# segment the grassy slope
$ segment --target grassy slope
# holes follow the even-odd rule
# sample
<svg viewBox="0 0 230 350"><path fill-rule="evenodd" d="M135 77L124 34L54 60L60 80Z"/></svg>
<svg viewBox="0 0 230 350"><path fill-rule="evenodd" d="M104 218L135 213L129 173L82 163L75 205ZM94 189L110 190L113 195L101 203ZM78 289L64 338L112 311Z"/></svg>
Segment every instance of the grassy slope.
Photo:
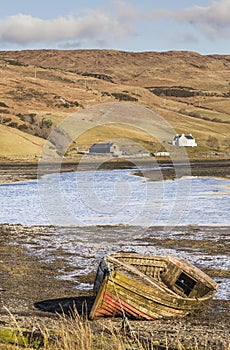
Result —
<svg viewBox="0 0 230 350"><path fill-rule="evenodd" d="M41 50L35 51L23 51L15 53L13 52L0 52L0 57L17 60L29 64L36 65L48 68L56 68L71 71L75 73L98 73L110 75L112 79L116 83L136 86L158 86L179 85L216 91L228 91L229 87L226 78L229 74L228 70L230 62L229 56L220 56L216 55L204 56L191 52L175 52L171 51L162 53L152 52L133 53L110 50L77 50L71 51Z"/></svg>
<svg viewBox="0 0 230 350"><path fill-rule="evenodd" d="M147 90L145 86L183 86L214 94L223 94L229 91L230 74L229 70L230 60L229 56L202 56L198 54L189 52L143 53L131 53L108 50L83 50L69 51L40 50L36 51L0 52L0 72L2 77L0 95L0 101L8 107L0 107L0 116L9 117L19 125L23 123L17 116L18 113L35 113L38 122L45 118L51 119L54 125L58 124L69 115L76 112L83 130L88 129L78 140L79 147L85 149L95 142L122 137L133 138L134 141L140 140L150 151L154 151L151 137L135 130L119 125L96 129L91 129L79 113L82 109L76 106L64 107L60 102L59 97L68 101L76 101L85 108L102 103L118 102L111 94L115 92L126 93L139 100L135 104L152 109L169 122L176 132L192 133L197 139L200 148L195 151L202 156L207 152L216 151L215 147L207 147L207 140L209 136L215 137L218 141L220 151L226 153L229 148L230 125L210 120L216 118L223 121L229 121L229 98L214 96L198 96L187 98L158 97ZM0 125L1 129L0 150L0 157L19 158L34 157L44 141L38 138L33 143L28 134ZM109 76L112 82L84 75L97 73ZM197 112L201 115L199 119L190 116L186 113ZM23 141L24 147L17 141L23 134L28 141ZM149 130L151 123L147 116L145 129ZM132 124L132 113L127 120ZM93 114L90 119L94 122L95 118Z"/></svg>
<svg viewBox="0 0 230 350"><path fill-rule="evenodd" d="M43 147L44 140L41 139L32 135L26 134L19 130L2 125L0 125L0 158L12 159L12 158L28 160L33 160L37 157L39 157L41 150L42 145Z"/></svg>

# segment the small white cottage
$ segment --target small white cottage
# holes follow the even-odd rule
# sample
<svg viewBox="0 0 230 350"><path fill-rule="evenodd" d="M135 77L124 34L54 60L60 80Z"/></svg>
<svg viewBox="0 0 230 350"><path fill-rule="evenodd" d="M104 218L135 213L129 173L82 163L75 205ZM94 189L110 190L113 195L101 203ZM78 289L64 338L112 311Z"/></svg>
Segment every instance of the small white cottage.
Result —
<svg viewBox="0 0 230 350"><path fill-rule="evenodd" d="M174 146L185 147L196 147L197 145L197 144L194 137L193 138L192 134L178 134L174 136L172 143Z"/></svg>

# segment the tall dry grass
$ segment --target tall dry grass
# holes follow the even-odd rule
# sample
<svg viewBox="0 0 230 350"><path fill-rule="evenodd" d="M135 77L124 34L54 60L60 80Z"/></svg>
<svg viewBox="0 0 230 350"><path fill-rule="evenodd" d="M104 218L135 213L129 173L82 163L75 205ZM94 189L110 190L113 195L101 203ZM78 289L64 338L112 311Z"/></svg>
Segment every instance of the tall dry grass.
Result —
<svg viewBox="0 0 230 350"><path fill-rule="evenodd" d="M74 309L73 317L63 316L60 317L60 321L61 326L59 329L59 331L54 343L48 346L47 350L55 349L60 350L118 350L137 349L142 350L146 349L142 345L138 338L134 335L130 335L130 332L127 333L124 329L117 329L110 319L103 327L103 329L93 330L92 324L93 323L86 318L81 316Z"/></svg>
<svg viewBox="0 0 230 350"><path fill-rule="evenodd" d="M54 323L54 328L51 330L44 325L38 324L34 325L34 329L30 331L21 329L17 327L10 329L8 327L5 336L3 336L2 328L0 328L0 350L38 349L51 350L164 350L188 350L179 340L173 344L169 344L167 337L163 336L160 343L154 339L154 333L146 339L139 334L131 331L129 327L123 323L120 328L109 318L105 325L103 321L103 327L95 327L95 322L90 321L85 317L81 316L74 310L71 316L61 315ZM212 346L207 344L205 347L200 347L195 339L194 344L189 346L189 350L213 350ZM228 350L228 346L215 347L215 350Z"/></svg>

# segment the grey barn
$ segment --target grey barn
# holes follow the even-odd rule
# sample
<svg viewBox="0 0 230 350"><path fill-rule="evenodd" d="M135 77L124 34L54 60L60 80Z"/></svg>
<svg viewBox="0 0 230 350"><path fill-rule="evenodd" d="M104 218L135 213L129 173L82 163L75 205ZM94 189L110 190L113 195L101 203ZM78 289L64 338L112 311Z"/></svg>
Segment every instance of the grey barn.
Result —
<svg viewBox="0 0 230 350"><path fill-rule="evenodd" d="M94 144L90 147L89 152L91 154L110 154L115 156L120 155L121 151L120 153L119 147L114 143L110 142L106 143L102 143Z"/></svg>

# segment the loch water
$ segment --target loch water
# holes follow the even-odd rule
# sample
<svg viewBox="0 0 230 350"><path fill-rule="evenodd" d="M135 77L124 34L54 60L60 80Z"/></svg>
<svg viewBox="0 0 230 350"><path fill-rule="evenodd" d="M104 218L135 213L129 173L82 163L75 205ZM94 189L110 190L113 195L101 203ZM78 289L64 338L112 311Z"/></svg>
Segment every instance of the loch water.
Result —
<svg viewBox="0 0 230 350"><path fill-rule="evenodd" d="M213 225L230 226L230 181L226 179L190 177L173 180L161 181L148 181L138 176L133 176L131 170L112 170L102 171L86 171L48 175L40 180L31 181L0 186L0 198L1 202L0 223L18 223L26 225L51 225L68 226L75 225L79 226L98 225L111 225L124 224L146 226L160 225L167 226L176 226L192 224L201 225Z"/></svg>

